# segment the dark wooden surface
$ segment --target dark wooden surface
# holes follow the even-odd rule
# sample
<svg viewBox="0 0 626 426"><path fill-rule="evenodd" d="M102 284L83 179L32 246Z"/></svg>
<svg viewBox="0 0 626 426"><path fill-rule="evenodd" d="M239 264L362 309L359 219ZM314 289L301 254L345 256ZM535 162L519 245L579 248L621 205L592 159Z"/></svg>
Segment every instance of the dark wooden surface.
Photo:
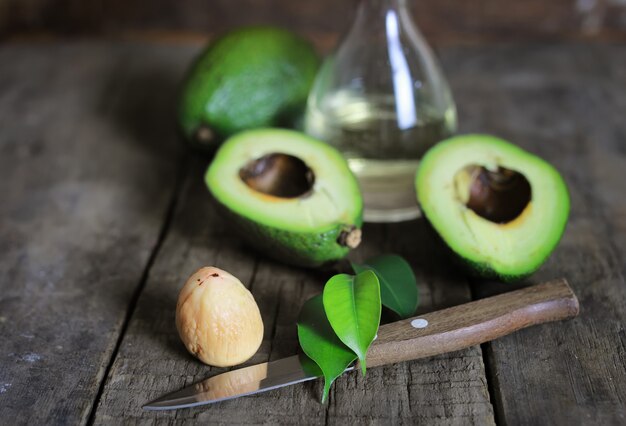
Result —
<svg viewBox="0 0 626 426"><path fill-rule="evenodd" d="M12 43L0 47L0 404L0 419L11 424L181 424L194 421L227 424L257 423L348 424L622 424L626 421L626 288L624 283L626 246L626 46L573 44L484 46L443 49L439 52L458 102L461 130L499 134L545 157L563 172L572 194L572 216L562 243L547 264L524 284L566 276L579 297L582 311L576 320L533 327L488 344L445 355L372 369L365 379L355 372L341 377L333 387L328 406L318 404L321 382L312 382L202 408L158 413L141 411L144 402L221 370L204 367L186 352L174 329L175 296L189 274L201 266L215 265L234 273L250 288L260 306L265 325L264 343L248 364L290 356L297 351L295 320L302 302L320 291L328 274L283 266L250 251L231 235L211 208L201 178L209 159L185 153L176 137L172 108L176 85L198 45L94 42ZM365 226L364 243L352 257L357 260L379 252L395 251L409 260L419 279L422 313L518 287L469 279L451 266L441 245L422 220L400 224Z"/></svg>
<svg viewBox="0 0 626 426"><path fill-rule="evenodd" d="M279 25L308 34L319 35L346 31L358 0L319 0L307 2L288 0L213 0L209 1L181 0L0 0L0 34L43 32L59 34L103 34L112 35L144 33L185 32L201 35L219 32L238 26L262 23ZM626 39L626 6L622 0L524 0L475 0L469 1L447 0L406 0L412 7L416 21L433 44L485 41L554 40L586 38L591 39Z"/></svg>
<svg viewBox="0 0 626 426"><path fill-rule="evenodd" d="M166 80L177 75L187 57L179 48L181 61L162 60L158 49L76 43L71 45L3 46L0 50L0 312L0 420L13 419L18 423L43 424L49 421L79 423L87 420L125 320L149 259L155 248L174 192L177 173L178 144L168 122L175 81Z"/></svg>
<svg viewBox="0 0 626 426"><path fill-rule="evenodd" d="M473 58L478 73L495 57L501 58L492 65L491 80L477 83L468 94L464 89L457 89L458 96L486 95L493 100L474 104L470 118L465 120L467 131L480 131L485 129L516 141L551 161L565 176L572 200L572 211L568 227L559 248L544 267L527 281L537 282L557 276L568 277L581 302L581 316L556 328L545 327L535 330L524 330L508 338L493 342L485 347L488 373L499 390L494 401L500 417L514 424L536 425L544 418L555 417L563 424L625 424L626 418L626 288L624 278L626 271L626 119L626 53L623 46L592 46L568 49L528 47L515 49L497 48ZM502 291L500 285L476 283L474 295L481 296ZM445 53L451 60L448 64L454 66L458 53L451 50ZM472 78L469 71L463 79Z"/></svg>

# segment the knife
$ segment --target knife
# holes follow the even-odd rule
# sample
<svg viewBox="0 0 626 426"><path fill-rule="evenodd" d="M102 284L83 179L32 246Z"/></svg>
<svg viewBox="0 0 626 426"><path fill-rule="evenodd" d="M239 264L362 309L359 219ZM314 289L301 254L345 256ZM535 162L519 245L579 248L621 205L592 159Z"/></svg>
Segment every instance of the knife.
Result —
<svg viewBox="0 0 626 426"><path fill-rule="evenodd" d="M578 300L565 279L558 279L549 282L506 293L385 325L379 327L378 334L367 353L368 368L417 359L459 350L495 339L532 325L575 317L579 311ZM234 370L214 376L148 403L143 408L149 410L164 410L198 406L262 392L322 377L320 371L307 356L295 356ZM357 368L351 365L346 371Z"/></svg>

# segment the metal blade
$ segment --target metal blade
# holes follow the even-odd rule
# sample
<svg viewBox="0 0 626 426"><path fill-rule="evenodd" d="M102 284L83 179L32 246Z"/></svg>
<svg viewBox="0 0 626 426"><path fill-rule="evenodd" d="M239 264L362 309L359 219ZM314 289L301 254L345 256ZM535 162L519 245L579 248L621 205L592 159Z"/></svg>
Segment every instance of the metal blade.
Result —
<svg viewBox="0 0 626 426"><path fill-rule="evenodd" d="M149 410L164 410L198 406L226 400L242 396L249 395L318 378L320 374L319 370L303 365L299 356L295 355L284 359L243 368L231 371L214 376L146 404L143 408Z"/></svg>

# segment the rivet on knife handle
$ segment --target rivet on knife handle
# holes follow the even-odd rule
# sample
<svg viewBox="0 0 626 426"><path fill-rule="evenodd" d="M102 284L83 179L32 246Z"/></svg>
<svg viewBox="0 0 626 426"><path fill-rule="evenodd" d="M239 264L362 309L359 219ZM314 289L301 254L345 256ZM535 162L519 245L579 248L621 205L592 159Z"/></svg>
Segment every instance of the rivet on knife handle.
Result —
<svg viewBox="0 0 626 426"><path fill-rule="evenodd" d="M371 346L367 354L368 367L372 367L399 362L422 358L462 349L504 336L522 328L541 323L566 319L576 316L579 311L579 302L565 279L558 279L546 283L495 296L412 318L381 326L378 332L378 337Z"/></svg>

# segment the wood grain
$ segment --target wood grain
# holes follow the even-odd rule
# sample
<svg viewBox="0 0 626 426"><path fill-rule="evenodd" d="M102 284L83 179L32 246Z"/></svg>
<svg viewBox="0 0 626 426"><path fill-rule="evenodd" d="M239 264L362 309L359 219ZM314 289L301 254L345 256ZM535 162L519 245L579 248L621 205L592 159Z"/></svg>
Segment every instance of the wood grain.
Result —
<svg viewBox="0 0 626 426"><path fill-rule="evenodd" d="M110 374L96 413L95 424L160 421L176 424L199 422L247 424L272 423L317 424L368 421L375 423L401 422L406 423L424 422L442 424L469 421L479 424L492 424L492 410L485 384L481 352L477 347L461 352L439 357L435 363L417 362L374 369L364 378L355 373L341 378L334 385L328 406L320 404L321 380L199 408L157 413L140 410L141 406L148 401L225 370L204 366L186 352L174 328L174 311L178 292L188 275L203 265L215 265L235 274L248 286L258 303L264 320L265 334L260 350L246 365L283 358L298 353L296 321L301 306L309 298L319 293L332 272L317 272L283 266L249 251L231 233L212 208L202 178L208 160L199 160L192 163L171 229L157 258ZM355 255L356 260L379 252L381 247L398 251L416 266L422 287L422 310L431 310L469 300L468 286L460 277L445 270L445 266L436 262L424 263L426 247L414 247L408 235L418 235L426 241L435 240L423 222L414 222L393 227L375 226L366 227L367 240Z"/></svg>
<svg viewBox="0 0 626 426"><path fill-rule="evenodd" d="M180 67L174 52L163 60L160 50L148 48L136 50L131 47L74 43L61 45L13 45L0 47L0 250L0 423L21 424L85 424L117 341L129 305L157 240L174 190L178 155L170 124L154 116L166 115L172 92L171 80L164 81L161 90L151 91L163 72L177 80Z"/></svg>
<svg viewBox="0 0 626 426"><path fill-rule="evenodd" d="M203 265L214 264L234 273L250 287L262 310L266 333L261 349L249 364L292 355L297 351L295 320L302 302L319 292L331 272L316 272L282 266L247 250L211 210L201 178L209 159L197 157L188 162L173 218L160 247L158 236L174 191L180 152L172 120L172 98L179 75L198 47L185 45L82 43L5 44L0 49L0 338L0 418L16 424L85 424L94 403L96 424L170 423L427 424L624 424L626 394L626 285L626 200L624 196L626 81L626 47L618 45L534 44L440 49L443 64L458 102L461 130L498 134L533 151L555 164L570 185L572 216L562 243L546 265L523 286L565 275L581 300L581 316L571 321L534 327L483 345L488 371L484 371L482 347L372 369L365 378L354 372L336 381L327 407L318 403L322 383L312 382L205 408L166 413L145 413L139 408L144 402L223 370L206 368L186 353L176 334L173 318L177 292L188 274ZM407 258L417 275L421 293L420 315L497 293L512 291L516 286L484 282L468 283L462 272L452 267L441 244L422 220L402 224L365 227L365 242L352 258L357 261L382 252L395 252ZM142 275L153 249L159 248L143 288ZM495 414L489 399L489 390L494 398ZM133 293L142 290L135 306ZM117 352L116 343L126 329Z"/></svg>
<svg viewBox="0 0 626 426"><path fill-rule="evenodd" d="M217 33L236 26L255 24L275 24L308 34L341 33L347 29L357 0L343 1L320 0L313 2L299 2L288 0L214 0L209 2L194 0L112 0L105 2L101 0L0 0L0 33L26 33L34 31L44 31L59 34L96 34L115 35L142 32L156 34L167 32L194 32L198 34ZM410 0L416 20L430 41L435 44L485 41L498 42L517 40L559 40L585 37L591 39L624 39L626 35L626 7L619 0L599 0L588 2L565 0L544 1L540 0L474 0L470 2L460 2L456 0Z"/></svg>
<svg viewBox="0 0 626 426"><path fill-rule="evenodd" d="M367 353L367 366L373 367L407 361L460 350L505 336L526 327L552 321L574 318L579 313L579 302L565 279L559 279L550 282L513 291L457 306L380 326L376 339ZM411 325L414 320L426 321L424 328L416 328Z"/></svg>
<svg viewBox="0 0 626 426"><path fill-rule="evenodd" d="M561 276L567 277L581 303L581 315L572 321L525 330L485 345L491 385L495 392L498 422L517 425L534 425L547 422L554 425L591 424L623 424L626 417L626 284L626 193L624 188L626 161L625 139L626 131L626 53L623 46L556 46L532 46L501 47L485 50L463 51L452 49L443 52L445 68L454 70L452 84L460 106L460 123L464 132L486 132L502 136L549 160L561 171L569 187L572 203L570 220L562 242L546 265L522 286ZM482 297L511 290L510 286L476 281L473 293Z"/></svg>

